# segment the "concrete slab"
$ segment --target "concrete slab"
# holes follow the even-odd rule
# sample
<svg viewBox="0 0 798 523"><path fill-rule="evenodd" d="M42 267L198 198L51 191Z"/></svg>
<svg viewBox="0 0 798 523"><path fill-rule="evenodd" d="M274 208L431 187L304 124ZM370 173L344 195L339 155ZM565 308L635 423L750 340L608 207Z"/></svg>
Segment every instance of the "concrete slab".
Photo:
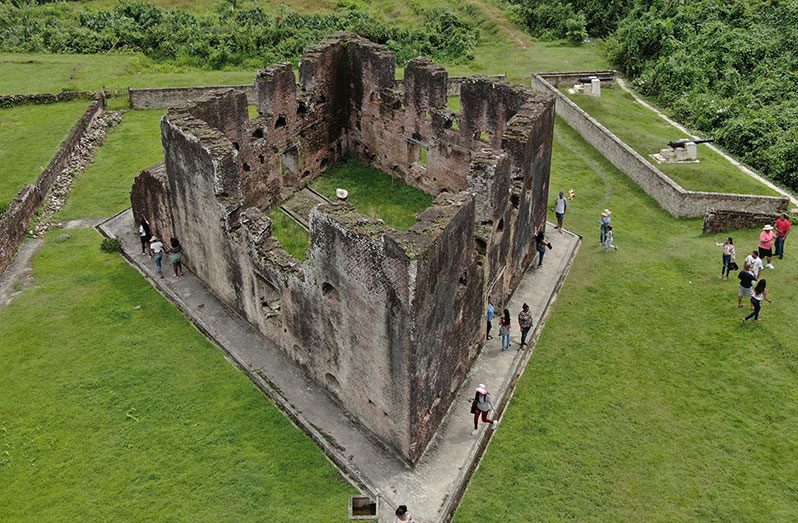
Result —
<svg viewBox="0 0 798 523"><path fill-rule="evenodd" d="M278 349L269 345L252 326L221 302L196 278L188 272L181 278L159 278L151 259L142 255L132 213L128 210L109 219L98 227L104 235L121 239L125 258L153 283L155 287L185 312L198 328L218 344L230 360L240 368L304 431L310 436L356 488L380 499L380 521L392 521L395 507L406 503L418 523L446 521L451 517L494 431L484 426L477 436L472 436L472 417L469 410L474 388L484 382L490 390L499 414L503 413L513 393L515 385L533 352L533 347L578 249L580 238L569 231L559 235L550 223L547 228L547 237L554 247L546 254L544 266L528 270L508 305L496 303L497 309L508 308L513 316L513 346L511 351L501 353L498 335L484 346L433 440L417 465L411 468L382 446L367 429L352 419L319 387L307 378L299 367ZM530 336L530 347L519 351L520 335L517 326L517 315L523 303L528 303L536 321Z"/></svg>

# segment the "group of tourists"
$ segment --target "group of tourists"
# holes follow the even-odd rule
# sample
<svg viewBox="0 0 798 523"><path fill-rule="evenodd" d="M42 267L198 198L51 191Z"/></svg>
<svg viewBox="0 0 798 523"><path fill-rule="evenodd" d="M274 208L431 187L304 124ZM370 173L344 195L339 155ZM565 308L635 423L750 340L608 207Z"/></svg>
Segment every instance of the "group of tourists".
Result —
<svg viewBox="0 0 798 523"><path fill-rule="evenodd" d="M154 234L150 225L144 216L139 218L139 233L142 255L147 255L153 258L155 266L160 278L164 278L163 267L163 260L166 254L169 254L169 263L171 264L175 277L179 277L183 276L183 268L182 264L183 250L182 246L175 236L171 238L168 247Z"/></svg>
<svg viewBox="0 0 798 523"><path fill-rule="evenodd" d="M776 220L774 225L765 225L760 232L758 248L754 250L745 258L743 268L738 274L739 285L738 296L738 308L743 308L743 303L746 298L750 301L752 312L743 318L743 322L753 319L758 321L763 300L772 303L768 297L766 278L761 277L765 269L776 269L771 260L776 255L781 261L784 256L784 246L791 227L791 223L787 214L783 214ZM728 279L730 272L739 268L735 260L736 256L736 250L732 236L728 238L723 244L715 243L723 249L721 279Z"/></svg>
<svg viewBox="0 0 798 523"><path fill-rule="evenodd" d="M504 308L499 318L499 332L501 343L501 353L510 349L511 345L510 337L512 328L511 325L511 317L509 309ZM518 315L518 323L521 335L521 342L519 346L519 350L526 345L526 338L533 325L532 316L528 305L524 303L521 310ZM491 335L493 321L496 313L496 309L489 295L486 313L487 322L486 337L487 341L493 339Z"/></svg>

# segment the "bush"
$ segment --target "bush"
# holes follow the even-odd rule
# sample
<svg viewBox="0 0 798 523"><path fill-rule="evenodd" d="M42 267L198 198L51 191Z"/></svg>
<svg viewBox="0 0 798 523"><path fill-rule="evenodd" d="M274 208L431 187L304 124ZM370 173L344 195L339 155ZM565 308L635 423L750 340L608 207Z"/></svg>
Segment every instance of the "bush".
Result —
<svg viewBox="0 0 798 523"><path fill-rule="evenodd" d="M281 6L278 16L265 12L255 3L236 8L237 2L221 2L213 12L201 14L168 10L142 2L122 2L111 11L77 11L63 5L48 6L0 4L0 50L12 52L96 53L120 50L140 52L154 60L188 66L217 69L232 67L256 68L278 61L296 61L308 46L337 31L350 31L392 48L400 65L416 56L424 55L440 61L453 62L468 60L479 39L479 32L472 24L445 7L422 11L424 22L422 28L409 28L374 17L353 2L343 2L330 14L299 14Z"/></svg>
<svg viewBox="0 0 798 523"><path fill-rule="evenodd" d="M122 252L122 246L121 241L117 238L104 238L101 243L100 247L101 251L108 253L118 253Z"/></svg>

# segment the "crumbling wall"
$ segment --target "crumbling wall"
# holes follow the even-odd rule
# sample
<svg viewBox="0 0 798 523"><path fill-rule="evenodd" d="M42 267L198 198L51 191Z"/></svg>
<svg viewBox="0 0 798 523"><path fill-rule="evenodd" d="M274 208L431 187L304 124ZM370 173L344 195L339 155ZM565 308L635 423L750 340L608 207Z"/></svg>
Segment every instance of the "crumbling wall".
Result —
<svg viewBox="0 0 798 523"><path fill-rule="evenodd" d="M171 238L176 236L173 224L169 199L168 182L164 163L161 163L143 170L135 179L131 192L131 206L138 212L134 218L138 226L141 217L145 217L150 225L152 234L163 239L166 246Z"/></svg>
<svg viewBox="0 0 798 523"><path fill-rule="evenodd" d="M310 49L300 64L299 86L290 64L277 64L260 72L254 84L259 116L249 119L245 95L231 90L215 92L187 108L170 110L162 122L165 181L157 169L142 174L132 188L134 212L147 214L164 232L170 226L187 251L190 269L227 303L256 325L267 340L285 351L356 418L411 463L420 457L446 412L484 337L484 297L491 291L500 302L507 299L534 255L533 235L545 222L553 117L553 98L488 78L467 79L460 83L461 112L447 109L448 76L444 68L420 57L407 64L402 90L394 82L395 58L387 49L353 35L339 34ZM342 203L318 205L310 214L311 246L308 261L298 262L279 246L266 213L348 153L437 198L408 231L398 232Z"/></svg>

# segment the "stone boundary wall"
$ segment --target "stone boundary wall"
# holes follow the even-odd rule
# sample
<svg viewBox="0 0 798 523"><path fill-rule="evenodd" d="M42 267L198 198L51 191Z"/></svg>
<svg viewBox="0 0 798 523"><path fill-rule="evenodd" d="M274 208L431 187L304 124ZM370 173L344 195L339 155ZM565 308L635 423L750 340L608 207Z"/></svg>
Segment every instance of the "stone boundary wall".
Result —
<svg viewBox="0 0 798 523"><path fill-rule="evenodd" d="M533 88L553 94L555 98L556 113L604 156L616 167L627 175L674 217L682 218L701 217L711 208L717 211L741 211L750 213L777 214L787 209L790 200L786 197L765 196L710 192L690 191L683 188L635 151L559 91L547 78L551 74L555 82L563 82L567 79L598 72L574 72L572 73L545 73L533 75Z"/></svg>
<svg viewBox="0 0 798 523"><path fill-rule="evenodd" d="M232 89L246 94L248 104L253 105L257 103L254 85L230 85L226 86L204 86L169 88L158 88L128 89L130 109L163 109L184 106L210 92L221 89ZM447 96L459 96L461 84L465 77L453 77L449 79ZM506 74L486 76L487 78L498 81L506 81ZM399 92L403 92L403 80L396 80L396 88Z"/></svg>
<svg viewBox="0 0 798 523"><path fill-rule="evenodd" d="M704 216L702 234L711 234L742 229L760 228L767 224L773 224L780 214L754 213L735 211L717 211L709 208Z"/></svg>
<svg viewBox="0 0 798 523"><path fill-rule="evenodd" d="M447 87L447 96L459 96L462 83L470 77L449 77ZM506 74L498 74L496 75L486 75L483 77L493 81L506 81ZM404 92L404 79L395 80L395 89L400 93Z"/></svg>
<svg viewBox="0 0 798 523"><path fill-rule="evenodd" d="M222 89L232 89L238 92L244 92L247 97L247 103L251 105L256 104L257 99L255 95L254 83L249 85L205 86L190 87L162 88L128 89L130 109L165 109L184 106L210 92Z"/></svg>
<svg viewBox="0 0 798 523"><path fill-rule="evenodd" d="M596 71L555 72L542 72L536 74L542 77L553 86L558 88L562 86L572 86L577 83L578 79L584 77L595 76L601 78L612 78L612 80L601 82L601 87L612 87L615 83L614 79L617 75L617 71L613 70L600 70Z"/></svg>
<svg viewBox="0 0 798 523"><path fill-rule="evenodd" d="M102 113L105 108L105 97L100 95L89 103L88 108L73 127L68 136L62 143L58 151L34 183L24 186L10 203L5 212L0 217L0 274L4 271L11 262L18 248L24 239L28 222L33 218L42 202L61 171L66 167L66 163L75 147L95 117Z"/></svg>
<svg viewBox="0 0 798 523"><path fill-rule="evenodd" d="M80 99L92 99L97 93L90 91L65 91L58 93L22 94L6 95L0 96L0 108L8 108L21 105L30 104L49 104Z"/></svg>

